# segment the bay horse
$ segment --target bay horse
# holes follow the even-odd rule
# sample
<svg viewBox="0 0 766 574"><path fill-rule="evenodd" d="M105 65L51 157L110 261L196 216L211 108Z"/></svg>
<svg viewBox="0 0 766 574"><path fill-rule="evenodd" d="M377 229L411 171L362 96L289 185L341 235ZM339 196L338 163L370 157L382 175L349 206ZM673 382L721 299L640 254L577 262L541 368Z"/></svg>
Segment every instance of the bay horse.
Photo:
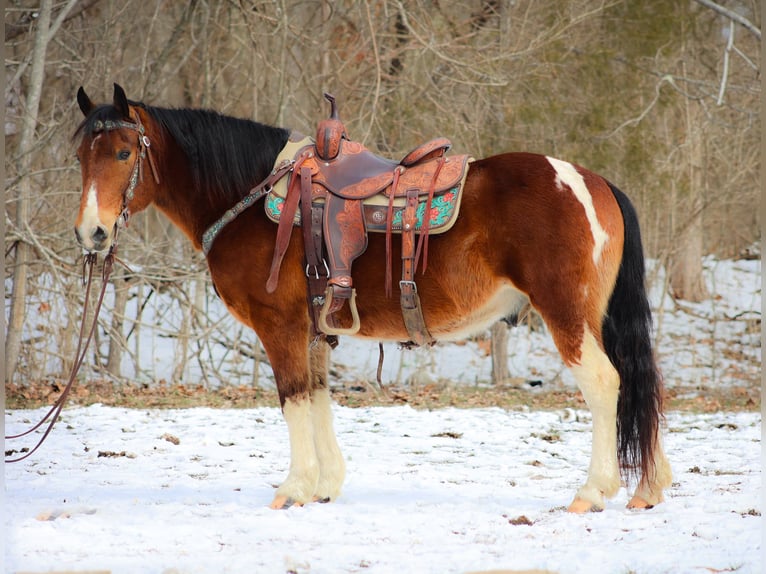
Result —
<svg viewBox="0 0 766 574"><path fill-rule="evenodd" d="M459 216L451 231L431 238L428 269L417 277L423 315L434 339L449 342L476 333L530 305L542 316L566 365L570 368L592 414L592 453L587 477L567 509L572 512L598 511L618 492L622 477L639 479L628 508L649 508L663 501L663 490L671 485L671 472L661 442L662 382L650 341L652 317L645 290L644 258L636 212L627 197L606 179L572 163L533 153L507 153L473 161L467 173ZM77 240L88 253L108 250L128 216L154 204L201 250L203 233L273 170L276 158L290 137L290 130L198 109L170 109L128 100L124 90L115 83L112 103L94 105L81 86L76 97L85 118L75 131L82 178L82 196L75 226ZM345 464L333 427L328 379L329 348L325 341L311 343L302 229L296 226L283 260L278 289L272 293L265 288L278 230L259 204L246 209L221 230L206 257L214 287L231 313L258 335L270 361L289 434L290 468L269 506L279 508L338 498L345 475ZM354 263L353 278L358 294L359 337L380 341L407 341L407 334L397 299L384 293L385 243L383 234L370 234L368 248Z"/></svg>

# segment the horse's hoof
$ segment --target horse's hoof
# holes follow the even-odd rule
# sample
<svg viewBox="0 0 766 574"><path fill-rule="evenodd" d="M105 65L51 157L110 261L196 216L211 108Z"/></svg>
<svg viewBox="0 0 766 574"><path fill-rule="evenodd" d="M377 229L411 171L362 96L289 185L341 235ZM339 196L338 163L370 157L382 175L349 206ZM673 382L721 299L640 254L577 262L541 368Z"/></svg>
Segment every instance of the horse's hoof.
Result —
<svg viewBox="0 0 766 574"><path fill-rule="evenodd" d="M283 495L277 495L268 507L275 510L287 509L293 506L303 506L303 504L297 502L291 498Z"/></svg>
<svg viewBox="0 0 766 574"><path fill-rule="evenodd" d="M627 508L630 509L647 510L652 508L655 506L642 498L638 496L633 496L627 505Z"/></svg>
<svg viewBox="0 0 766 574"><path fill-rule="evenodd" d="M575 498L572 502L567 509L567 512L579 514L583 514L587 512L600 512L604 509L599 507L595 504L591 502L581 498Z"/></svg>
<svg viewBox="0 0 766 574"><path fill-rule="evenodd" d="M324 503L328 503L332 500L331 499L328 495L328 497L324 497L314 496L313 498L313 502L316 502L324 504Z"/></svg>

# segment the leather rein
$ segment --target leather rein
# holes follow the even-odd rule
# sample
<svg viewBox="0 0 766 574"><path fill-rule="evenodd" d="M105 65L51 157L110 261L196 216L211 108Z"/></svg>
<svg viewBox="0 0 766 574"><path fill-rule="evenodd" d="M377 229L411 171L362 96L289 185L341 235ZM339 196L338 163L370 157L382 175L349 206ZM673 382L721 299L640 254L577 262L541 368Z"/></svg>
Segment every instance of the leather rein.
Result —
<svg viewBox="0 0 766 574"><path fill-rule="evenodd" d="M137 114L135 123L121 120L96 121L92 132L97 133L125 128L138 132L138 150L131 174L122 195L122 209L114 225L113 240L109 250L104 259L102 274L102 285L94 311L92 323L85 338L86 324L93 272L98 256L96 252L89 252L84 256L82 284L86 287L82 317L75 360L64 390L42 419L29 429L21 433L4 437L6 441L22 438L32 433L49 421L44 433L32 449L21 449L23 455L12 459L5 458L6 463L19 462L29 457L39 448L49 435L63 408L84 359L98 322L98 317L115 260L128 267L116 257L118 232L123 227L128 225L129 215L129 204L132 200L138 183L143 181L142 161L148 159L155 182L159 184L158 172L150 148L150 141ZM15 451L6 451L6 457L11 455Z"/></svg>

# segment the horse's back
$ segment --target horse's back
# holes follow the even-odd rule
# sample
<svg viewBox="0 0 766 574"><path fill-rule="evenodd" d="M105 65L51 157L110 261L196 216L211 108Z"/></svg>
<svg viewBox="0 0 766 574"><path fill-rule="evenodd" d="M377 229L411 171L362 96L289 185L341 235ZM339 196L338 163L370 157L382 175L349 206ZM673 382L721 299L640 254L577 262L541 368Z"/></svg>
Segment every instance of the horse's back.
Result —
<svg viewBox="0 0 766 574"><path fill-rule="evenodd" d="M585 267L598 268L604 262L602 258L607 251L621 252L623 228L621 211L607 181L602 177L582 167L540 154L517 152L498 155L472 162L466 183L463 217L468 225L474 227L484 226L492 237L491 244L501 257L505 272L521 280L532 274L532 269L517 269L524 261L538 270L556 274L562 264L574 260L594 263Z"/></svg>
<svg viewBox="0 0 766 574"><path fill-rule="evenodd" d="M454 227L446 233L429 237L428 269L415 277L430 331L440 340L460 338L486 327L498 319L517 311L528 300L556 322L556 315L579 316L582 312L574 308L587 304L576 294L584 289L595 299L593 317L600 314L605 306L619 267L623 237L620 209L605 179L583 168L542 155L530 153L507 153L472 162L465 183L460 213ZM386 298L382 291L385 250L382 234L371 234L367 251L356 263L354 280L358 289L360 314L371 320L362 320L362 336L393 338L401 321L397 297ZM391 259L396 262L400 254L395 240Z"/></svg>

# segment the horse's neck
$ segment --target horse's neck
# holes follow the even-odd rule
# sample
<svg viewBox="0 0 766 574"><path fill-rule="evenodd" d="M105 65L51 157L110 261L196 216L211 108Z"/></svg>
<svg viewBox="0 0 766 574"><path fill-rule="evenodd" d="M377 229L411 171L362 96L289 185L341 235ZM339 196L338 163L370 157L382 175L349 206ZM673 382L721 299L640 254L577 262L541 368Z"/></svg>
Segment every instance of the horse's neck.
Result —
<svg viewBox="0 0 766 574"><path fill-rule="evenodd" d="M261 124L219 116L213 118L213 122L221 122L217 131L206 133L211 117L197 118L195 113L208 114L203 110L166 110L159 107L145 110L147 129L160 145L152 148L157 154L157 163L161 172L161 182L153 199L156 206L200 248L203 233L228 210L232 207L268 174L287 137L285 130ZM198 178L181 144L172 133L181 132L186 136L185 130L173 126L178 117L173 114L183 114L180 118L191 123L200 120L192 137L202 138L201 145L193 152L205 155L198 160L206 163L206 176ZM232 148L231 139L221 139L219 131L231 130L240 143ZM259 146L258 153L243 153L242 146ZM211 170L222 172L220 178L210 178Z"/></svg>
<svg viewBox="0 0 766 574"><path fill-rule="evenodd" d="M186 166L188 161L183 152L176 144L166 154L162 163L166 166L161 175L161 181L153 203L165 216L189 238L197 250L202 248L202 236L209 227L223 216L225 212L235 205L239 199L217 196L202 188L200 183L195 181L191 170ZM249 189L243 189L242 198L248 193ZM260 181L253 181L253 187Z"/></svg>

